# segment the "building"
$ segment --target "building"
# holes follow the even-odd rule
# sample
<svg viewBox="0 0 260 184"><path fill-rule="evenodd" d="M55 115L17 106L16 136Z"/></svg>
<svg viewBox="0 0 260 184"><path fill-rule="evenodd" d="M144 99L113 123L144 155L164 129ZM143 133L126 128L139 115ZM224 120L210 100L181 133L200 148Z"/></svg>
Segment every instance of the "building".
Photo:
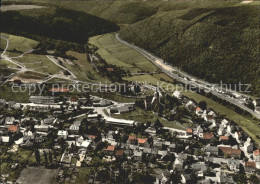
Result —
<svg viewBox="0 0 260 184"><path fill-rule="evenodd" d="M34 126L35 130L42 132L48 132L50 128L50 126L48 125L36 125Z"/></svg>
<svg viewBox="0 0 260 184"><path fill-rule="evenodd" d="M119 126L133 126L135 123L135 121L131 120L120 119L112 118L108 117L110 118L106 118L106 123L109 124Z"/></svg>
<svg viewBox="0 0 260 184"><path fill-rule="evenodd" d="M138 145L141 147L150 147L150 143L149 145L148 140L147 138L138 138L137 141L138 141Z"/></svg>
<svg viewBox="0 0 260 184"><path fill-rule="evenodd" d="M179 99L183 98L182 97L181 93L179 91L175 91L173 94L173 96Z"/></svg>
<svg viewBox="0 0 260 184"><path fill-rule="evenodd" d="M18 133L19 131L19 126L17 125L10 125L8 128L8 132L13 133Z"/></svg>
<svg viewBox="0 0 260 184"><path fill-rule="evenodd" d="M106 155L110 155L110 156L114 155L115 151L115 146L113 145L109 145L108 147L103 149L103 150Z"/></svg>
<svg viewBox="0 0 260 184"><path fill-rule="evenodd" d="M53 104L55 101L54 97L48 96L30 96L29 100L31 103L40 104Z"/></svg>
<svg viewBox="0 0 260 184"><path fill-rule="evenodd" d="M72 124L69 129L69 132L72 134L79 134L79 125Z"/></svg>
<svg viewBox="0 0 260 184"><path fill-rule="evenodd" d="M68 136L68 131L63 130L59 130L58 133L58 137L59 139L63 139L66 140Z"/></svg>

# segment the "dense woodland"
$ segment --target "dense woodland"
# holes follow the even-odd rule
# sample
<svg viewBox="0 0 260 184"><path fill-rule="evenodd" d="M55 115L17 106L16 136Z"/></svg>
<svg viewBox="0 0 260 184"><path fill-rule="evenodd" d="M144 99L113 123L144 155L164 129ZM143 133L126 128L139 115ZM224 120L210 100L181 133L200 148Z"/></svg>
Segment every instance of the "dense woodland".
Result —
<svg viewBox="0 0 260 184"><path fill-rule="evenodd" d="M259 18L258 13L260 9L256 6L245 6L243 7L235 7L212 9L192 9L183 14L177 14L173 11L156 15L136 23L121 31L121 37L126 40L150 51L163 58L168 62L195 76L212 82L219 83L221 82L229 84L238 84L239 82L252 85L252 95L260 95L260 71L259 38L260 34L259 29Z"/></svg>
<svg viewBox="0 0 260 184"><path fill-rule="evenodd" d="M1 32L6 32L11 33L17 35L21 35L29 37L32 35L38 35L50 38L83 44L87 42L88 38L95 35L116 31L119 29L117 25L108 21L86 13L70 10L59 8L51 7L39 9L29 10L25 10L13 11L1 12L1 24L5 26L1 26Z"/></svg>

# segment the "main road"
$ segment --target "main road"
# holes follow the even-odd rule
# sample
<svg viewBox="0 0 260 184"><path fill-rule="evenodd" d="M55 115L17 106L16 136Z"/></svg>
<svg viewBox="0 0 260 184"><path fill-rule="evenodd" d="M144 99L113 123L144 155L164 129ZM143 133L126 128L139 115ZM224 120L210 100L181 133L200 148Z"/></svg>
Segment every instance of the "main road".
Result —
<svg viewBox="0 0 260 184"><path fill-rule="evenodd" d="M258 119L260 119L260 114L250 109L246 106L244 105L242 100L236 99L231 97L224 93L219 93L219 91L223 91L222 88L215 84L212 84L208 82L196 78L182 71L181 71L175 67L169 65L162 59L143 49L127 42L123 40L120 38L118 32L115 36L117 40L123 44L132 48L141 54L153 63L158 67L166 74L172 78L184 84L199 87L197 88L203 89L207 91L209 91L214 95L235 105L246 111ZM239 94L238 92L235 93Z"/></svg>

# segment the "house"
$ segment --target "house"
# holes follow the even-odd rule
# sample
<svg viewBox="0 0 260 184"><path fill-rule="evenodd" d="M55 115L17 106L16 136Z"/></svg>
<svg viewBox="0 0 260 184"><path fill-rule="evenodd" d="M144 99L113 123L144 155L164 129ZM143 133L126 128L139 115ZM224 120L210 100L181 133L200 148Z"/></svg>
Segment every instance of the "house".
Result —
<svg viewBox="0 0 260 184"><path fill-rule="evenodd" d="M120 114L129 112L134 110L134 104L123 104L125 105L115 106L110 108L110 113L113 113L111 114L115 113Z"/></svg>
<svg viewBox="0 0 260 184"><path fill-rule="evenodd" d="M233 171L238 172L240 169L240 160L232 159L228 159L227 161L227 165L230 170Z"/></svg>
<svg viewBox="0 0 260 184"><path fill-rule="evenodd" d="M5 120L5 125L13 125L15 122L15 118L13 117L6 117Z"/></svg>
<svg viewBox="0 0 260 184"><path fill-rule="evenodd" d="M176 144L172 143L174 144L170 144L167 149L168 151L172 152L176 152Z"/></svg>
<svg viewBox="0 0 260 184"><path fill-rule="evenodd" d="M156 150L157 149L161 150L163 146L163 142L159 141L154 141L153 146Z"/></svg>
<svg viewBox="0 0 260 184"><path fill-rule="evenodd" d="M150 143L149 145L148 140L147 138L138 138L137 141L138 141L138 145L141 147L150 147Z"/></svg>
<svg viewBox="0 0 260 184"><path fill-rule="evenodd" d="M68 136L68 131L63 130L59 130L57 135L58 135L59 140L60 139L62 139L66 140Z"/></svg>
<svg viewBox="0 0 260 184"><path fill-rule="evenodd" d="M6 106L6 100L4 99L0 99L0 106L2 107Z"/></svg>
<svg viewBox="0 0 260 184"><path fill-rule="evenodd" d="M244 144L244 149L247 153L252 154L253 152L253 142L252 144L251 139L252 138L248 137L246 142Z"/></svg>
<svg viewBox="0 0 260 184"><path fill-rule="evenodd" d="M179 91L175 91L173 94L173 96L179 99L183 98L182 97L181 93Z"/></svg>
<svg viewBox="0 0 260 184"><path fill-rule="evenodd" d="M229 136L220 136L219 139L220 142L224 143L228 143L229 141Z"/></svg>
<svg viewBox="0 0 260 184"><path fill-rule="evenodd" d="M192 135L193 133L193 129L192 128L188 128L186 131L187 136L188 135Z"/></svg>
<svg viewBox="0 0 260 184"><path fill-rule="evenodd" d="M135 122L134 120L130 120L120 119L112 118L108 117L110 118L106 118L106 123L109 124L119 126L132 126L136 123Z"/></svg>
<svg viewBox="0 0 260 184"><path fill-rule="evenodd" d="M259 169L260 169L260 155L258 154L255 158L256 168Z"/></svg>
<svg viewBox="0 0 260 184"><path fill-rule="evenodd" d="M23 137L24 142L25 141L30 139L34 139L35 135L35 132L33 132L30 130L26 130L25 132L24 130Z"/></svg>
<svg viewBox="0 0 260 184"><path fill-rule="evenodd" d="M143 152L142 151L134 150L133 155L134 161L141 162L142 160Z"/></svg>
<svg viewBox="0 0 260 184"><path fill-rule="evenodd" d="M10 141L10 136L1 136L1 142L4 143L9 143Z"/></svg>
<svg viewBox="0 0 260 184"><path fill-rule="evenodd" d="M73 105L77 106L79 101L79 99L78 98L73 96L74 97L70 97L69 103L72 105Z"/></svg>
<svg viewBox="0 0 260 184"><path fill-rule="evenodd" d="M69 129L69 132L72 134L79 134L79 125L72 124Z"/></svg>
<svg viewBox="0 0 260 184"><path fill-rule="evenodd" d="M255 158L260 155L260 149L258 149L253 152L253 157Z"/></svg>
<svg viewBox="0 0 260 184"><path fill-rule="evenodd" d="M119 159L123 158L124 154L124 150L116 150L115 153L115 157Z"/></svg>
<svg viewBox="0 0 260 184"><path fill-rule="evenodd" d="M127 142L127 143L132 144L136 144L137 143L137 139L135 135L129 135Z"/></svg>
<svg viewBox="0 0 260 184"><path fill-rule="evenodd" d="M8 132L13 133L19 133L19 126L17 125L10 125L8 128Z"/></svg>
<svg viewBox="0 0 260 184"><path fill-rule="evenodd" d="M106 155L110 155L110 156L114 155L115 151L115 145L109 145L108 147L103 149L103 150Z"/></svg>
<svg viewBox="0 0 260 184"><path fill-rule="evenodd" d="M258 98L254 100L253 103L255 107L259 107L260 105L260 98Z"/></svg>
<svg viewBox="0 0 260 184"><path fill-rule="evenodd" d="M238 158L238 160L241 156L241 150L239 149L234 149L230 147L220 147L222 146L219 147L220 155L221 155L223 156L233 158L231 157Z"/></svg>
<svg viewBox="0 0 260 184"><path fill-rule="evenodd" d="M156 129L153 127L149 127L144 131L147 133L151 135L152 136L156 135Z"/></svg>
<svg viewBox="0 0 260 184"><path fill-rule="evenodd" d="M212 133L200 133L199 136L201 139L207 140L211 140L214 136L214 134Z"/></svg>
<svg viewBox="0 0 260 184"><path fill-rule="evenodd" d="M197 107L195 111L195 112L198 116L202 116L203 112L203 110L199 107Z"/></svg>
<svg viewBox="0 0 260 184"><path fill-rule="evenodd" d="M209 156L218 156L219 155L219 151L218 147L214 146L208 146L204 148L205 153Z"/></svg>
<svg viewBox="0 0 260 184"><path fill-rule="evenodd" d="M252 173L256 171L256 162L250 161L246 162L245 163L245 172L250 173Z"/></svg>
<svg viewBox="0 0 260 184"><path fill-rule="evenodd" d="M53 104L55 101L54 97L50 96L30 96L29 100L31 103L40 104Z"/></svg>
<svg viewBox="0 0 260 184"><path fill-rule="evenodd" d="M34 129L41 132L48 132L50 128L50 126L48 125L36 125L35 124Z"/></svg>

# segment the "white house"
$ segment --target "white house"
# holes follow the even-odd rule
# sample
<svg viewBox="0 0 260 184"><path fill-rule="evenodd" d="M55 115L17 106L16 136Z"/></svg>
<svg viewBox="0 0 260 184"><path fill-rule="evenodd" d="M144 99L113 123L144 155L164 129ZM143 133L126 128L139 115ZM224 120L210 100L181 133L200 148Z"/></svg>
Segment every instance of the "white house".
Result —
<svg viewBox="0 0 260 184"><path fill-rule="evenodd" d="M173 96L179 99L183 98L182 97L181 93L180 92L176 90L173 94Z"/></svg>
<svg viewBox="0 0 260 184"><path fill-rule="evenodd" d="M61 139L62 138L66 140L68 136L68 131L63 130L59 130L58 133L58 138Z"/></svg>

